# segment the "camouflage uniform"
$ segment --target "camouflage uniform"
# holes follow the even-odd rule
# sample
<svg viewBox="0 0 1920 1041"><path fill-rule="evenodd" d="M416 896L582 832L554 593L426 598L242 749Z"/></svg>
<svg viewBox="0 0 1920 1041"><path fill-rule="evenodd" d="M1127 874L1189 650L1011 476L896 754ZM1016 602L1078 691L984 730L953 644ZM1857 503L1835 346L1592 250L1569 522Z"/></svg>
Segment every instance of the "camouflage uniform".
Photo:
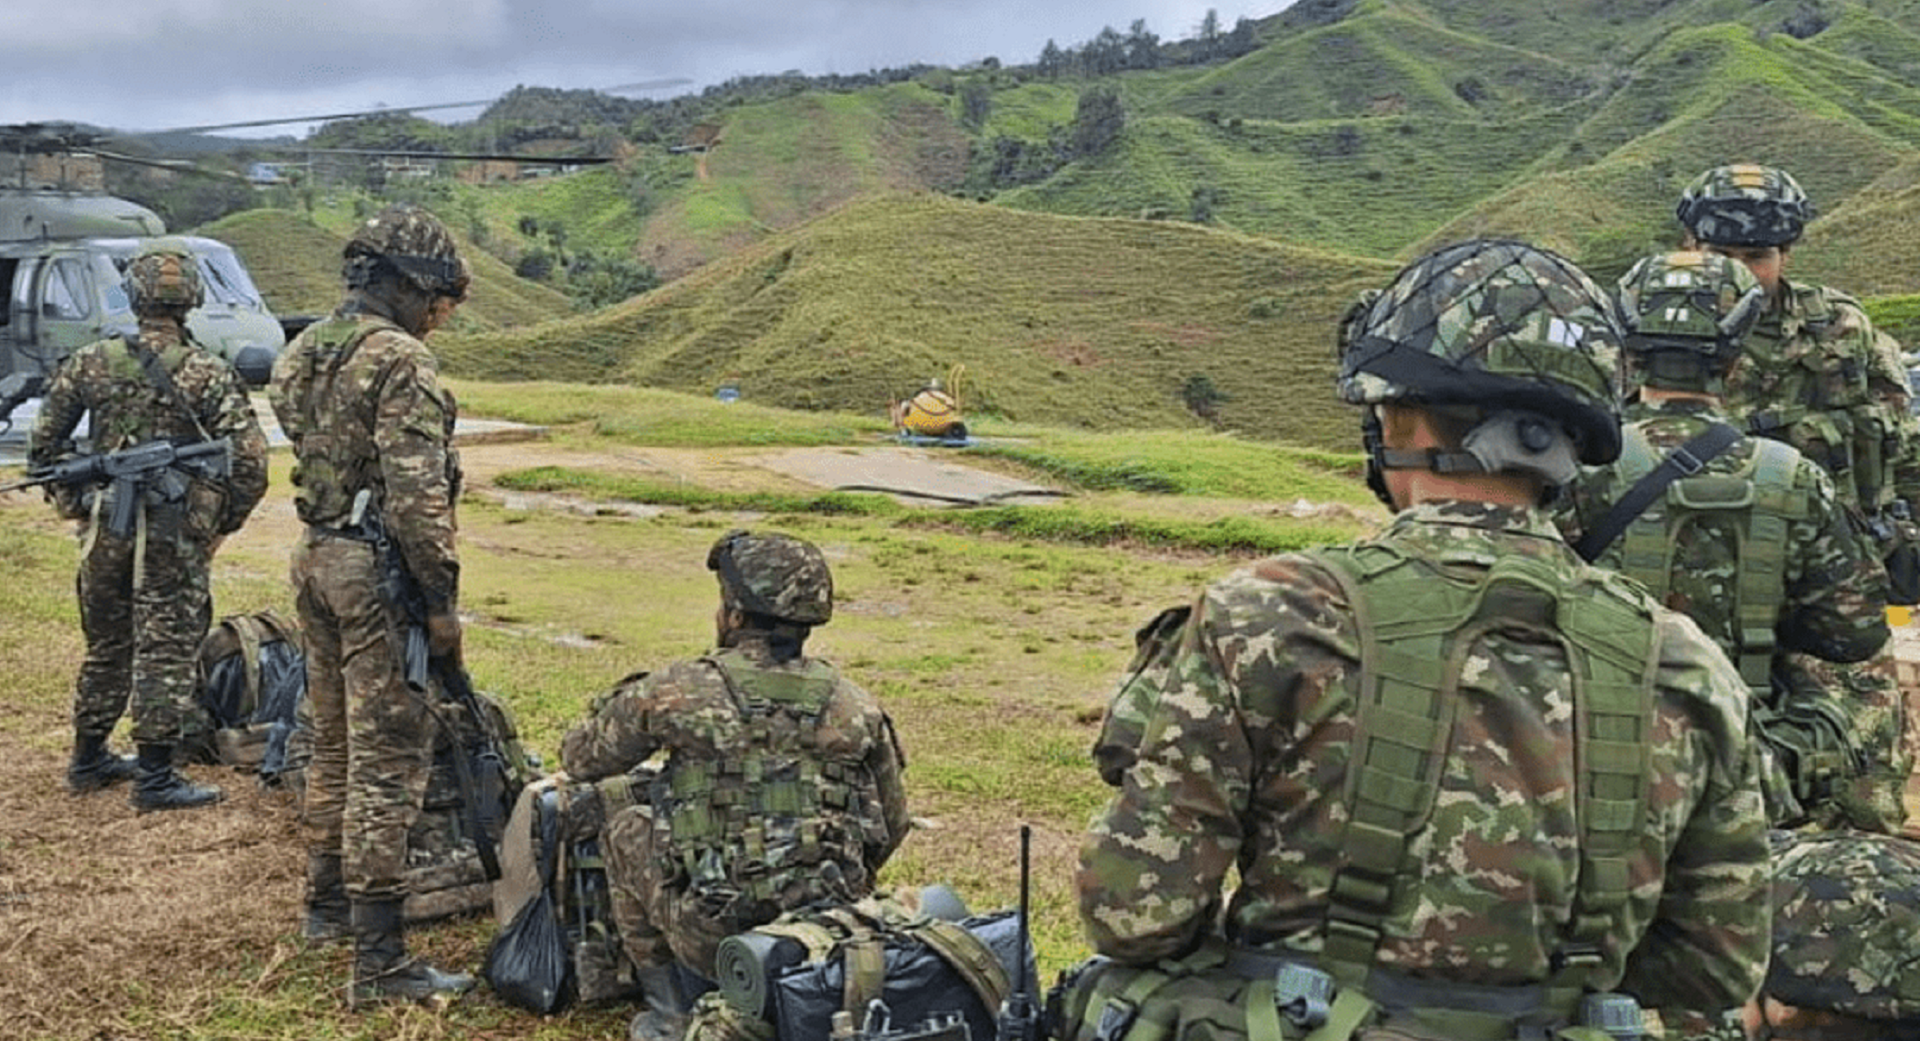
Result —
<svg viewBox="0 0 1920 1041"><path fill-rule="evenodd" d="M561 761L570 778L595 781L622 775L664 749L675 762L668 768L743 761L754 749L750 699L761 673L778 681L806 679L831 685L823 711L814 719L781 718L778 724L796 730L782 744L804 746L817 762L803 769L842 784L851 797L845 807L822 807L820 819L793 826L795 833L818 829L811 872L820 888L783 890L768 900L716 904L716 887L695 884L674 844L670 810L643 796L609 818L607 854L622 939L637 965L658 964L665 952L653 938L661 937L675 959L712 980L714 947L725 937L771 920L781 912L819 900L845 904L869 894L876 874L908 832L902 755L890 721L872 696L824 663L813 659L776 664L761 641L747 639L728 651L627 679L597 702L591 718L565 735ZM770 827L763 840L770 851L777 842Z"/></svg>
<svg viewBox="0 0 1920 1041"><path fill-rule="evenodd" d="M313 751L307 774L304 821L310 851L344 853L345 889L355 900L404 896L408 830L417 818L428 777L434 737L423 699L407 691L403 673L401 622L378 594L383 562L350 515L356 494L363 490L433 611L454 610L460 567L455 545L459 466L453 443L456 402L438 381L436 360L424 344L392 320L381 302L356 293L342 309L304 331L277 360L270 399L295 453L296 510L307 531L294 548L290 569L305 637L309 700L313 716Z"/></svg>
<svg viewBox="0 0 1920 1041"><path fill-rule="evenodd" d="M1920 953L1913 940L1920 927L1920 845L1892 835L1775 833L1774 952L1765 984L1765 995L1789 1006L1858 1017L1880 1027L1850 1035L1883 1039L1892 1036L1895 1023L1905 1024L1905 1037L1920 1033Z"/></svg>
<svg viewBox="0 0 1920 1041"><path fill-rule="evenodd" d="M632 675L596 701L590 717L564 736L563 768L575 780L599 781L608 816L606 854L621 939L634 963L644 968L676 961L710 980L718 941L801 906L849 903L871 892L875 877L910 828L903 785L904 758L890 720L875 699L824 661L776 649L777 638L760 629L724 630L721 649L657 673ZM816 570L771 563L755 549L813 548L781 536L735 534L738 581L754 583L774 567L784 568L788 590L759 585L766 611L807 627L825 619L830 594L796 610L794 591L826 573L815 550ZM718 566L724 591L729 585L730 562ZM657 781L646 763L663 752Z"/></svg>
<svg viewBox="0 0 1920 1041"><path fill-rule="evenodd" d="M1199 599L1160 687L1136 683L1121 694L1145 722L1137 761L1123 773L1121 792L1092 826L1077 879L1083 922L1097 952L1139 963L1184 952L1215 926L1222 880L1236 866L1241 882L1220 920L1230 941L1269 949L1318 950L1341 852L1359 660L1355 618L1338 584L1310 557L1285 555L1224 579ZM1571 706L1565 658L1555 650L1492 635L1472 654L1466 707L1446 753L1439 808L1415 843L1405 875L1428 884L1400 887L1387 918L1378 961L1407 973L1481 984L1535 983L1550 976L1579 873ZM1660 635L1647 826L1631 861L1631 897L1621 912L1600 984L1633 992L1643 1003L1709 1012L1741 1005L1751 994L1766 956L1764 820L1746 727L1744 688L1725 659L1691 622L1646 603L1643 609ZM1526 554L1559 568L1567 587L1630 601L1632 592L1581 567L1541 513L1458 504L1414 506L1379 539L1439 574L1472 574L1503 555Z"/></svg>
<svg viewBox="0 0 1920 1041"><path fill-rule="evenodd" d="M118 538L104 529L105 491L85 496L65 488L53 494L62 515L83 522L83 554L76 583L87 650L76 687L74 722L78 734L106 737L132 699L133 738L139 744L172 745L194 736L195 655L211 621L210 563L215 540L240 528L267 486L265 438L241 380L231 366L190 339L174 316L142 315L135 347L121 338L98 341L69 355L51 379L30 439L28 462L33 467L49 465L74 452L73 432L84 414L89 416L91 449L100 454L163 439L180 444L224 437L230 439L229 477L223 482L195 478L184 502L143 506L134 538ZM157 356L178 394L172 397L159 388L140 360L144 351Z"/></svg>
<svg viewBox="0 0 1920 1041"><path fill-rule="evenodd" d="M1539 508L1427 498L1396 504L1387 471L1495 472L1505 493L1526 486L1511 475L1568 472L1568 439L1586 463L1608 462L1619 448L1610 345L1618 342L1607 296L1564 260L1518 243L1463 243L1416 262L1342 325L1342 390L1350 402L1424 410L1476 409L1460 450L1392 447L1368 419L1371 483L1400 512L1384 534L1353 546L1275 557L1213 584L1188 612L1164 615L1143 631L1134 673L1116 693L1095 759L1119 789L1083 843L1076 883L1082 925L1098 953L1130 967L1229 947L1228 962L1304 961L1372 1000L1374 1017L1314 1037L1523 1036L1517 1004L1550 1030L1573 1019L1581 990L1621 989L1687 1026L1707 1030L1754 993L1766 958L1767 845L1743 684L1723 654L1684 616L1662 609L1636 585L1580 562ZM1605 811L1624 778L1599 779L1602 757L1634 776L1636 798ZM1472 1014L1478 1033L1426 1032L1433 1020ZM1617 759L1588 745L1601 731L1621 735ZM1263 1001L1242 996L1248 1034ZM1407 623L1439 626L1406 643ZM1223 904L1222 885L1231 871L1240 882Z"/></svg>
<svg viewBox="0 0 1920 1041"><path fill-rule="evenodd" d="M1901 579L1890 586L1889 600L1902 604L1914 599L1911 562L1920 550L1920 532L1911 517L1920 499L1920 429L1907 413L1908 381L1897 343L1876 329L1855 299L1829 287L1781 279L1771 305L1745 339L1745 354L1728 378L1726 409L1750 433L1789 443L1831 474L1840 500L1876 539L1879 554ZM1781 662L1782 681L1805 692L1832 691L1850 702L1850 738L1866 762L1861 778L1829 808L1850 807L1845 813L1827 813L1825 823L1897 829L1906 816L1900 793L1911 766L1908 726L1889 645L1863 664L1838 665L1797 654ZM1746 163L1704 171L1684 192L1676 214L1697 240L1707 245L1792 247L1816 212L1801 188L1785 171Z"/></svg>

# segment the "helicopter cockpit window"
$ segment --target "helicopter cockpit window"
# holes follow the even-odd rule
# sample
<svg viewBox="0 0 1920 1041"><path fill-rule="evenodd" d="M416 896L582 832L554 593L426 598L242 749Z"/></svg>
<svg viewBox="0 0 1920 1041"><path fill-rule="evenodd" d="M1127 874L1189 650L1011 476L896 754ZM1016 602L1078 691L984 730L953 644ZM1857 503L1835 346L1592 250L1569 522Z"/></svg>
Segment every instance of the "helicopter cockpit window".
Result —
<svg viewBox="0 0 1920 1041"><path fill-rule="evenodd" d="M228 249L205 249L196 254L200 263L207 294L229 305L256 308L263 307L257 290L235 254Z"/></svg>
<svg viewBox="0 0 1920 1041"><path fill-rule="evenodd" d="M48 272L42 295L41 312L44 317L60 319L75 320L87 318L90 313L89 297L84 270L78 260L68 257L61 257L54 260Z"/></svg>
<svg viewBox="0 0 1920 1041"><path fill-rule="evenodd" d="M124 262L99 254L93 257L95 274L104 288L103 292L108 313L117 314L131 311L131 303L124 286Z"/></svg>

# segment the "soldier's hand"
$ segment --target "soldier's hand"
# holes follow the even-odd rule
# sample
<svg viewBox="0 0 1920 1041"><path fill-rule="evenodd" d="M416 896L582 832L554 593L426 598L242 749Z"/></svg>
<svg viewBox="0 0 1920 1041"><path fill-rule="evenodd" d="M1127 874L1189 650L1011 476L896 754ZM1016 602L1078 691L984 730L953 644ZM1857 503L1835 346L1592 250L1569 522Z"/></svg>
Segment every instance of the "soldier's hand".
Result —
<svg viewBox="0 0 1920 1041"><path fill-rule="evenodd" d="M437 659L461 660L461 626L457 612L448 611L429 615L426 621L430 657Z"/></svg>

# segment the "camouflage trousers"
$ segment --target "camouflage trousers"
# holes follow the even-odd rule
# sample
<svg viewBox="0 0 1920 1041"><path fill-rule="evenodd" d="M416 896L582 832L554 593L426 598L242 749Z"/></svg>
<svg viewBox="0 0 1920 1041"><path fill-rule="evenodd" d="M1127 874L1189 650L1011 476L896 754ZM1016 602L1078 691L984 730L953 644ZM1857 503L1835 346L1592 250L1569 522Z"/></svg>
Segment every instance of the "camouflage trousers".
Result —
<svg viewBox="0 0 1920 1041"><path fill-rule="evenodd" d="M185 536L146 538L142 559L139 541L114 537L96 527L86 541L75 583L86 650L76 685L73 719L76 733L105 737L131 703L132 735L136 743L172 745L193 734L200 716L195 707L197 650L211 622L208 546Z"/></svg>
<svg viewBox="0 0 1920 1041"><path fill-rule="evenodd" d="M655 857L653 815L650 805L625 806L608 817L603 833L602 853L605 860L612 916L624 950L632 964L641 967L668 965L677 958L692 967L694 963L677 952L697 953L696 949L705 945L707 953L703 974L712 976L712 949L726 933L712 938L709 946L700 942L699 930L687 935L688 922L678 922L683 936L678 944L669 939L667 925L676 921L676 894L666 883Z"/></svg>
<svg viewBox="0 0 1920 1041"><path fill-rule="evenodd" d="M1827 691L1845 707L1850 723L1848 735L1858 756L1858 774L1848 782L1836 785L1831 797L1819 805L1808 807L1815 823L1823 827L1898 833L1906 818L1903 793L1915 758L1912 743L1916 737L1908 723L1904 696L1898 684L1891 643L1866 662L1840 665L1801 655L1792 656L1789 669L1798 675L1793 682L1810 682Z"/></svg>
<svg viewBox="0 0 1920 1041"><path fill-rule="evenodd" d="M308 701L312 715L312 754L307 770L302 818L310 852L341 854L347 892L355 899L389 899L405 897L409 830L418 818L429 777L435 731L423 699L405 688L400 634L378 592L379 567L370 544L311 532L295 549L290 569L305 641Z"/></svg>

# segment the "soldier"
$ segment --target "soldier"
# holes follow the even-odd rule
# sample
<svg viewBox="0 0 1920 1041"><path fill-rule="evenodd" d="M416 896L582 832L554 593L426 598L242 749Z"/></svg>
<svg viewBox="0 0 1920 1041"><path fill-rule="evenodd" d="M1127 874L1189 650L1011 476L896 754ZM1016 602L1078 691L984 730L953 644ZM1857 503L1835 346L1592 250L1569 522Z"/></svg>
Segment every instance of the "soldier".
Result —
<svg viewBox="0 0 1920 1041"><path fill-rule="evenodd" d="M159 240L141 250L127 267L126 288L139 323L137 335L101 340L71 354L53 375L30 438L29 466L46 466L73 452L75 427L88 415L92 450L102 454L165 439L179 445L227 438L226 475L187 473L184 495L167 498L142 489L133 532L123 537L107 529L113 489L56 488L51 495L63 516L82 522L82 558L76 584L87 649L76 687L74 718L76 742L66 781L78 795L133 776L132 805L141 811L197 807L219 801L220 789L192 783L172 766L176 747L193 738L196 652L211 623L210 563L220 539L241 527L267 486L266 441L241 379L230 366L195 342L185 326L186 314L203 301L201 275L192 255L179 243ZM107 737L130 702L137 762L107 751Z"/></svg>
<svg viewBox="0 0 1920 1041"><path fill-rule="evenodd" d="M1168 655L1118 691L1100 757L1120 786L1083 843L1076 883L1083 927L1099 954L1063 991L1065 1037L1527 1038L1607 1036L1572 1024L1640 1030L1643 1005L1691 1037L1724 1035L1759 984L1767 953L1767 842L1744 686L1726 657L1690 622L1617 575L1581 563L1539 506L1584 463L1610 462L1620 450L1614 367L1619 335L1610 298L1567 260L1520 243L1476 240L1419 259L1342 324L1341 396L1363 408L1370 485L1398 514L1383 535L1355 544L1275 557L1214 583L1182 618L1155 626ZM1222 883L1236 869L1240 885L1223 903Z"/></svg>
<svg viewBox="0 0 1920 1041"><path fill-rule="evenodd" d="M1920 927L1920 845L1903 838L1877 834L1775 832L1774 933L1764 996L1750 1008L1748 1020L1757 1037L1783 1041L1920 1041L1920 957L1912 941Z"/></svg>
<svg viewBox="0 0 1920 1041"><path fill-rule="evenodd" d="M1874 536L1889 573L1889 602L1908 605L1920 600L1920 567L1912 505L1920 499L1920 438L1907 411L1908 381L1895 341L1877 331L1855 298L1825 286L1792 281L1785 276L1792 250L1816 210L1797 181L1783 169L1738 163L1704 171L1684 191L1675 212L1685 231L1684 246L1721 254L1745 263L1768 292L1768 306L1745 341L1745 359L1730 375L1726 396L1727 411L1751 434L1787 442L1828 471L1841 501ZM1850 706L1852 740L1864 761L1859 777L1828 806L1848 812L1822 823L1896 831L1906 817L1901 792L1912 764L1904 703L1896 684L1890 645L1863 665L1842 667L1791 655L1777 672L1782 681L1808 690L1814 700L1837 690Z"/></svg>
<svg viewBox="0 0 1920 1041"><path fill-rule="evenodd" d="M809 631L832 617L832 578L817 547L785 534L734 531L715 543L706 559L720 586L716 650L700 658L627 678L595 702L590 718L566 734L561 748L565 773L576 781L598 782L607 822L604 845L621 942L639 971L649 1008L635 1019L634 1036L673 1033L690 991L715 978L714 957L718 941L803 906L845 904L869 895L877 874L910 828L902 780L905 762L890 720L876 700L826 662L803 654ZM665 752L656 780L647 760Z"/></svg>
<svg viewBox="0 0 1920 1041"><path fill-rule="evenodd" d="M330 317L306 329L276 362L271 401L295 452L296 510L307 529L293 550L290 570L304 634L313 741L303 813L309 852L305 936L318 941L353 935L355 948L349 1001L426 1000L457 994L473 986L471 975L445 972L408 956L403 935L407 833L420 811L431 762L434 731L423 696L407 689L404 673L404 617L380 593L384 549L397 551L424 601L430 654L458 663L462 633L457 612L459 566L455 543L459 466L452 440L457 408L423 339L448 320L467 292L469 275L446 228L428 212L394 205L360 225L343 250L344 301Z"/></svg>
<svg viewBox="0 0 1920 1041"><path fill-rule="evenodd" d="M1690 616L1734 660L1753 695L1761 735L1771 747L1765 787L1770 818L1777 827L1803 823L1817 810L1828 817L1846 814L1820 806L1858 767L1848 734L1848 708L1823 690L1774 681L1776 656L1795 651L1833 662L1858 662L1873 656L1887 641L1884 568L1838 502L1826 472L1784 442L1744 436L1722 418L1724 388L1740 357L1742 339L1766 304L1765 291L1745 265L1715 253L1681 252L1644 258L1621 279L1619 298L1629 375L1640 387L1623 432L1623 456L1615 463L1586 469L1571 487L1556 519L1582 558L1623 572L1646 585L1667 606Z"/></svg>

